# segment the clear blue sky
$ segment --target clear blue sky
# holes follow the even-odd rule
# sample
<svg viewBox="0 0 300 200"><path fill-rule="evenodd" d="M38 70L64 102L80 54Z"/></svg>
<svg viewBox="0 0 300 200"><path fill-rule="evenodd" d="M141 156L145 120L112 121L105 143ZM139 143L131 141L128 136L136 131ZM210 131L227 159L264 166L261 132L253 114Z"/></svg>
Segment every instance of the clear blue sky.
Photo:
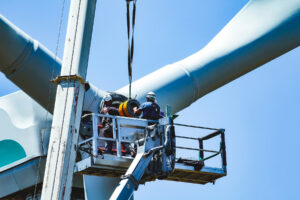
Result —
<svg viewBox="0 0 300 200"><path fill-rule="evenodd" d="M299 125L300 101L300 58L300 49L297 48L207 95L179 113L177 122L207 126L225 128L227 135L228 176L217 181L215 185L200 185L163 181L158 181L141 186L135 194L136 199L213 199L247 200L258 199L299 199L300 171L299 145L300 137ZM182 59L196 52L205 46L247 2L246 0L212 0L208 1L200 0L138 0L137 7L137 16L135 37L136 41L133 69L133 79L135 80L165 65ZM127 84L127 42L125 18L125 0L98 0L88 73L88 80L101 89L113 91ZM62 0L28 0L24 1L14 0L0 1L0 13L32 37L39 41L55 53L62 4ZM0 96L19 90L1 74L0 79ZM65 2L65 12L58 55L62 56L69 1Z"/></svg>

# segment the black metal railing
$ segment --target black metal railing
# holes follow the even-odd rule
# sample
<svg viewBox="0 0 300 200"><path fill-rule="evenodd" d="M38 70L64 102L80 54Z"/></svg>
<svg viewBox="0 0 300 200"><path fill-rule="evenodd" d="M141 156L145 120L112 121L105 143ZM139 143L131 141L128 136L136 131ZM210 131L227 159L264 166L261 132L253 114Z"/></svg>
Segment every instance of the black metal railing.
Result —
<svg viewBox="0 0 300 200"><path fill-rule="evenodd" d="M225 129L219 129L206 127L189 125L174 123L175 126L180 126L194 128L210 130L214 130L214 132L204 135L206 136L200 137L191 137L179 135L176 135L176 138L179 138L187 140L193 140L198 141L198 144L199 148L194 148L182 146L176 146L177 149L181 149L194 151L198 151L199 153L199 161L203 162L203 166L204 165L204 161L208 160L219 155L221 156L222 167L225 172L226 172L227 164L226 155L225 134ZM209 150L204 148L204 141L210 140L211 139L216 137L220 135L220 142L219 149L217 150ZM205 157L205 152L209 153L213 153L214 154Z"/></svg>

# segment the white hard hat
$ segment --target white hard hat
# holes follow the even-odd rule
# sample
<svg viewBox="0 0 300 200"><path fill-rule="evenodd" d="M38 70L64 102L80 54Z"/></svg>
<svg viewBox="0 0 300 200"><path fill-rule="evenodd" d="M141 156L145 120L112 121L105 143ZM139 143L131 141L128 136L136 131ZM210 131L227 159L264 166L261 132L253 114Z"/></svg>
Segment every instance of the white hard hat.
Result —
<svg viewBox="0 0 300 200"><path fill-rule="evenodd" d="M147 98L150 100L155 101L156 99L156 94L153 92L149 92L146 97Z"/></svg>
<svg viewBox="0 0 300 200"><path fill-rule="evenodd" d="M111 95L107 94L103 97L103 100L106 102L113 100L112 99Z"/></svg>

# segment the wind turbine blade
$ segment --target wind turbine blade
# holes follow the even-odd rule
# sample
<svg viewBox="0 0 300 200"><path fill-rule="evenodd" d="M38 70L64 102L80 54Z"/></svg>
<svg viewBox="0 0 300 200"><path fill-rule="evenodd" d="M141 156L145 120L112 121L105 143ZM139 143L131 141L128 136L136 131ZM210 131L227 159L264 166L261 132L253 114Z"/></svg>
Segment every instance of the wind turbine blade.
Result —
<svg viewBox="0 0 300 200"><path fill-rule="evenodd" d="M151 91L155 91L158 97L158 103L163 107L167 104L171 105L173 114L187 107L201 97L235 79L243 75L273 59L299 46L300 42L300 0L252 0L221 30L219 34L201 50L193 55L173 64L164 67L136 81L132 85L132 96L137 95L139 100L143 100L147 92ZM118 90L118 92L127 96L127 86Z"/></svg>
<svg viewBox="0 0 300 200"><path fill-rule="evenodd" d="M296 47L300 45L300 0L252 0L238 13L208 45L198 52L191 56L181 61L164 67L134 82L132 88L132 96L136 96L142 101L147 92L154 91L157 93L159 104L163 107L167 104L171 105L173 114L187 107L192 103L201 97L252 70ZM56 91L56 86L50 86L49 80L52 79L51 74L53 70L54 77L58 75L60 71L60 60L55 58L53 54L39 43L31 38L0 15L0 69L8 78L49 111L53 112L54 98ZM105 93L105 92L92 87L86 94L84 110L96 111L98 102ZM127 86L116 91L122 94L127 95L128 90ZM32 76L33 73L38 74L38 76Z"/></svg>
<svg viewBox="0 0 300 200"><path fill-rule="evenodd" d="M59 58L55 59L53 54L43 46L34 40L2 16L0 14L0 69L6 76L10 80L28 94L45 108L52 111L53 109L56 87L54 84L50 84L49 80L59 75L61 62ZM52 104L47 105L49 101Z"/></svg>
<svg viewBox="0 0 300 200"><path fill-rule="evenodd" d="M49 82L60 74L61 66L61 60L57 57L41 44L37 41L33 39L14 25L1 15L0 16L0 69L6 76L9 79L21 89L51 113L53 112L55 96L56 94L56 85ZM95 112L97 112L97 108L100 98L107 93L98 89L90 83L90 89L86 92L85 97L84 110Z"/></svg>

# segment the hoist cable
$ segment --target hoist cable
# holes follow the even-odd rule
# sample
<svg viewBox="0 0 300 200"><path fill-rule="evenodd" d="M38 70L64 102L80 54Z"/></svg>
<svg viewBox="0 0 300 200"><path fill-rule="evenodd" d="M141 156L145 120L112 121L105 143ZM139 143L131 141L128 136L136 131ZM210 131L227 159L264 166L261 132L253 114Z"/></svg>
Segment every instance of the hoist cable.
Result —
<svg viewBox="0 0 300 200"><path fill-rule="evenodd" d="M128 68L129 84L129 100L131 97L131 86L132 74L131 57L131 53L130 36L130 2L128 1L126 1L127 11L127 27L128 43Z"/></svg>
<svg viewBox="0 0 300 200"><path fill-rule="evenodd" d="M135 25L136 7L136 0L133 0L132 23L132 29L131 38L131 42L130 39L130 1L132 1L132 0L126 0L127 18L127 26L128 44L128 67L129 85L129 99L131 99L131 92L132 74L132 68L134 49L134 29Z"/></svg>
<svg viewBox="0 0 300 200"><path fill-rule="evenodd" d="M135 21L136 5L136 1L137 0L133 1L133 10L132 25L132 31L131 46L131 65L133 60L134 46L134 35Z"/></svg>

